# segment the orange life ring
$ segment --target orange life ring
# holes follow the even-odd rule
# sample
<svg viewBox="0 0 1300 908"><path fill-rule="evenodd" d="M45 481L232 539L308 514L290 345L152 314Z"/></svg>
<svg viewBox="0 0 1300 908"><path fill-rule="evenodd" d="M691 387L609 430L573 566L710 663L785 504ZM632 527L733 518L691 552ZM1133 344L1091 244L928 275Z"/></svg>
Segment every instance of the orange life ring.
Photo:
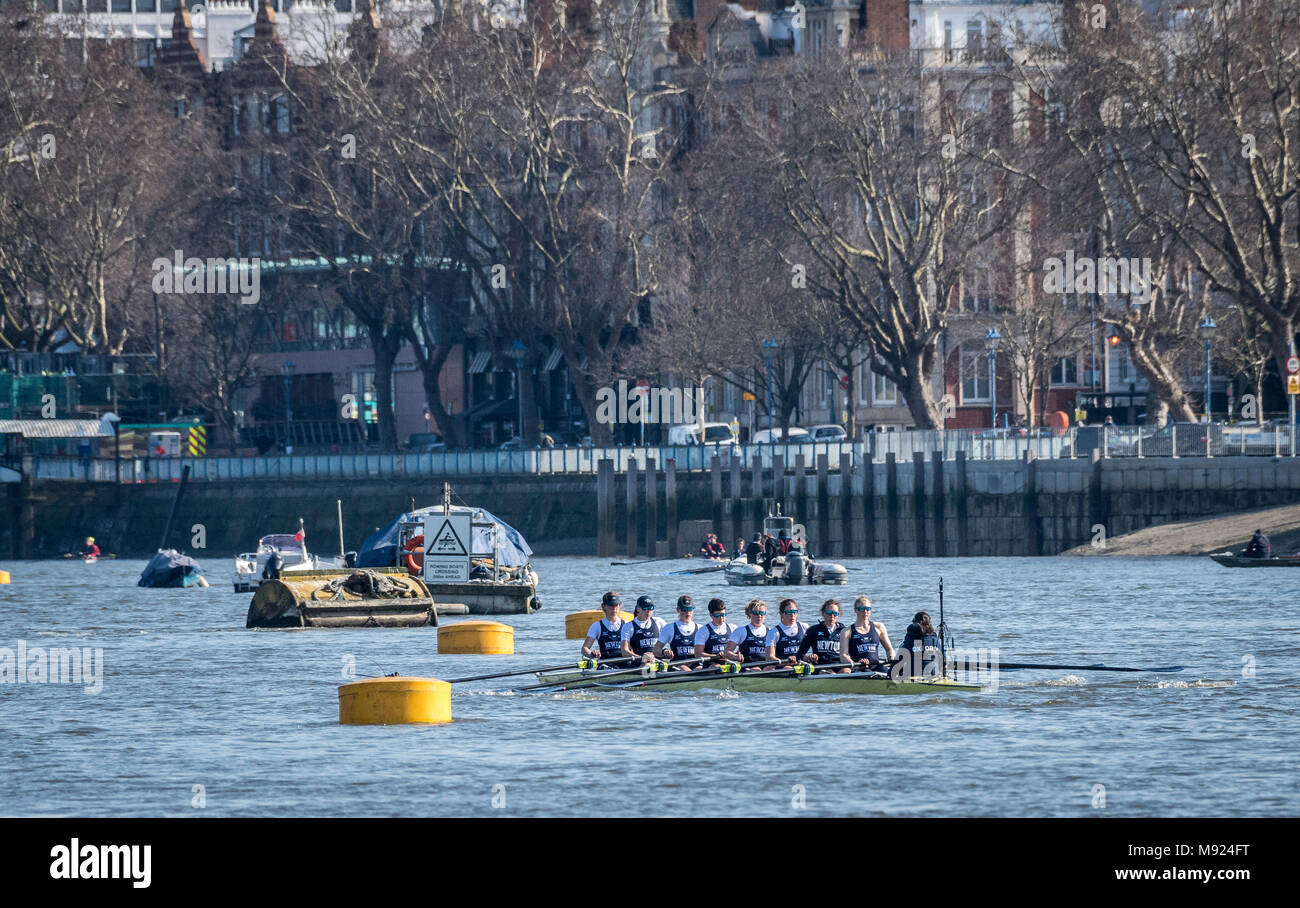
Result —
<svg viewBox="0 0 1300 908"><path fill-rule="evenodd" d="M419 576L422 570L424 553L424 537L422 533L411 538L404 546L406 553L401 557L409 573L413 576Z"/></svg>

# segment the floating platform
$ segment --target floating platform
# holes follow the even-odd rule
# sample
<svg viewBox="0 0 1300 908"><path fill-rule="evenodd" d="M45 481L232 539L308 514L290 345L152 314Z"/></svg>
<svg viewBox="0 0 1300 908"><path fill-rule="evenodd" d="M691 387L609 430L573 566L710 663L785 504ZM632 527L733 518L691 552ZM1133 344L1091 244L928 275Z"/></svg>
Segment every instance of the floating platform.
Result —
<svg viewBox="0 0 1300 908"><path fill-rule="evenodd" d="M400 569L372 569L350 571L299 571L260 584L251 602L246 621L247 628L344 627L398 627L437 626L437 609L428 589L421 580Z"/></svg>

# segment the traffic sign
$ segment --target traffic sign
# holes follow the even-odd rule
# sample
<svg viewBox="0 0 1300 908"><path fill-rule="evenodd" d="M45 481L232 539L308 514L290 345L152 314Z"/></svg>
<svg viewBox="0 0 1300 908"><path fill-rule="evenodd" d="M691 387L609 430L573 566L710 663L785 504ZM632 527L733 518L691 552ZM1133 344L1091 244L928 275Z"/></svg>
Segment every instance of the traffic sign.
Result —
<svg viewBox="0 0 1300 908"><path fill-rule="evenodd" d="M1300 373L1300 357L1294 356L1295 355L1289 357L1286 363L1288 373L1293 374Z"/></svg>
<svg viewBox="0 0 1300 908"><path fill-rule="evenodd" d="M1300 395L1300 375L1293 375L1288 375L1287 386L1287 393L1290 395Z"/></svg>
<svg viewBox="0 0 1300 908"><path fill-rule="evenodd" d="M454 515L428 515L424 523L424 579L434 582L468 582L472 533L471 518L469 514Z"/></svg>

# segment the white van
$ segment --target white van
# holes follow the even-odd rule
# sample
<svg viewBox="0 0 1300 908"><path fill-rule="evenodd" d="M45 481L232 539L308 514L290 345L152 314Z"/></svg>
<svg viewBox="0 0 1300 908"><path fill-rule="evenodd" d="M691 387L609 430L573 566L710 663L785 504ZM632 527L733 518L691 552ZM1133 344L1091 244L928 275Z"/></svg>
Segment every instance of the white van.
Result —
<svg viewBox="0 0 1300 908"><path fill-rule="evenodd" d="M672 446L687 445L699 445L730 446L735 444L736 438L729 423L707 422L703 424L703 439L700 438L700 426L696 423L670 426L668 433L668 444Z"/></svg>
<svg viewBox="0 0 1300 908"><path fill-rule="evenodd" d="M177 458L181 456L181 437L179 432L169 431L151 432L148 437L149 455L155 457Z"/></svg>
<svg viewBox="0 0 1300 908"><path fill-rule="evenodd" d="M813 441L818 442L839 442L847 440L847 432L842 426L835 424L823 424L810 427L810 434Z"/></svg>
<svg viewBox="0 0 1300 908"><path fill-rule="evenodd" d="M806 444L812 442L812 438L807 430L801 427L791 426L788 431L777 428L761 430L755 433L752 439L752 444Z"/></svg>

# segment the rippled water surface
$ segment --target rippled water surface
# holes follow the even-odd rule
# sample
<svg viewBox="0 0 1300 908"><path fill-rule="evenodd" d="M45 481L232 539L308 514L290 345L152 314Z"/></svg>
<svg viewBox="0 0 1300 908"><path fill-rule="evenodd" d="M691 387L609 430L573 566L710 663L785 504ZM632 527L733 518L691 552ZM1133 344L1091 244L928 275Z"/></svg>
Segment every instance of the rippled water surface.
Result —
<svg viewBox="0 0 1300 908"><path fill-rule="evenodd" d="M9 815L713 815L1294 815L1300 812L1296 739L1300 726L1296 572L1224 569L1203 558L1117 558L853 560L849 587L802 590L805 618L823 595L870 594L897 644L913 610L937 608L937 577L945 579L947 619L960 646L998 647L1002 660L1186 666L1178 675L1113 674L1091 671L1005 672L995 691L901 697L691 692L510 693L508 680L455 686L452 724L442 726L340 727L336 688L349 655L362 676L399 672L442 679L568 661L580 643L563 639L564 613L593 607L604 588L655 595L666 618L678 593L728 598L734 618L747 590L727 588L720 576L667 577L659 566L615 567L595 558L540 559L542 613L501 618L515 626L515 657L439 656L435 629L245 630L248 595L230 592L228 559L206 560L212 589L144 590L134 587L143 561L0 563L13 580L0 588L0 647L103 647L105 668L102 693L86 694L79 684L0 684L0 727L6 743L0 777L0 814ZM201 784L205 807L192 806Z"/></svg>

